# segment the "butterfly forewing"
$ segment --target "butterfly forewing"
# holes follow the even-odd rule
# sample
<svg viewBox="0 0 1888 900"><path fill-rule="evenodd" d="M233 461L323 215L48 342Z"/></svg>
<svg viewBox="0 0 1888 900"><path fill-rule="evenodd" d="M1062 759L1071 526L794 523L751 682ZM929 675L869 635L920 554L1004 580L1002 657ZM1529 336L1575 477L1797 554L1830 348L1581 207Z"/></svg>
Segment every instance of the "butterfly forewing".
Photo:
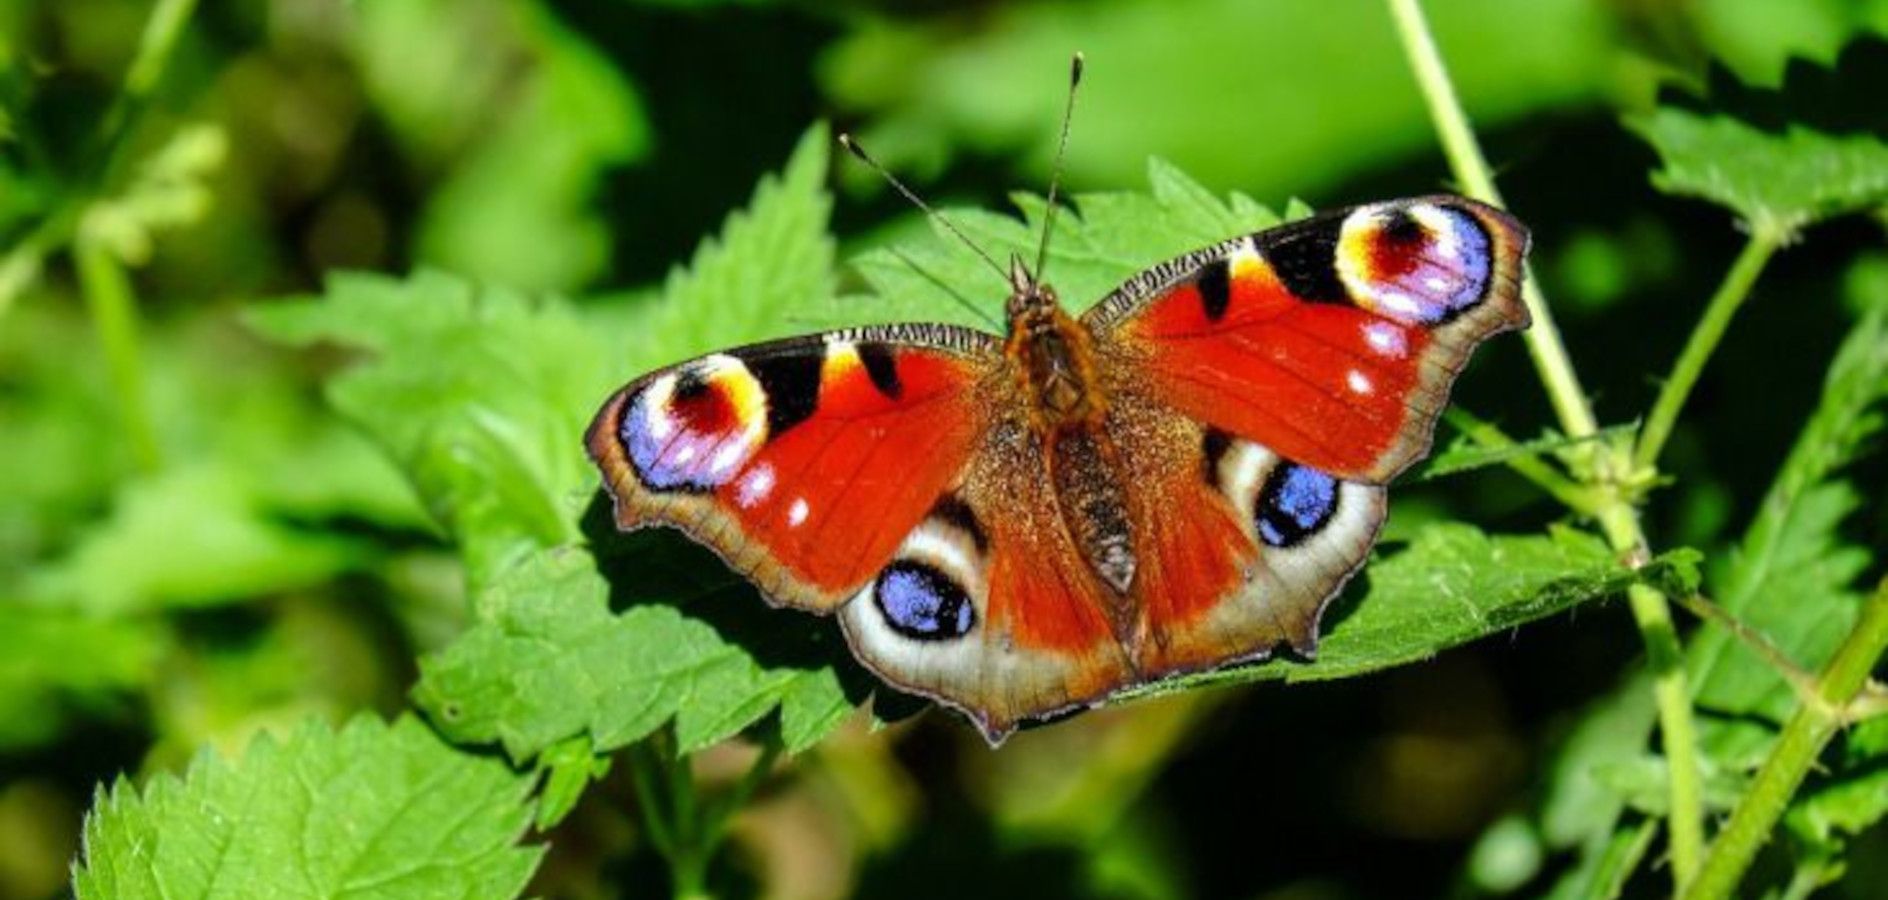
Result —
<svg viewBox="0 0 1888 900"><path fill-rule="evenodd" d="M712 354L651 373L624 387L607 401L590 428L586 444L613 496L619 527L671 524L710 546L778 603L825 611L848 599L877 572L962 471L981 433L985 404L976 401L999 358L994 338L975 331L939 325L900 325L858 329L767 343Z"/></svg>
<svg viewBox="0 0 1888 900"><path fill-rule="evenodd" d="M1150 269L1099 303L1084 317L1108 355L1158 402L1231 434L1263 444L1286 458L1347 479L1384 483L1428 451L1433 429L1455 375L1478 343L1495 333L1528 325L1519 287L1527 234L1517 221L1497 209L1458 197L1428 197L1340 210L1237 239Z"/></svg>

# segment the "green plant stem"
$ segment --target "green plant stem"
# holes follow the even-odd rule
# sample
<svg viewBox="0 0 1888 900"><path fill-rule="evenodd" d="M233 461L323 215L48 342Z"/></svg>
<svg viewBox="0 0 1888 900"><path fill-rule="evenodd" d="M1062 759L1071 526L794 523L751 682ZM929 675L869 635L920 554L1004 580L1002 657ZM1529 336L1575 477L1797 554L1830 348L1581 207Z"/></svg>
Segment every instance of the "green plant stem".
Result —
<svg viewBox="0 0 1888 900"><path fill-rule="evenodd" d="M161 466L161 457L145 393L138 333L138 315L133 290L126 272L107 248L82 237L72 247L80 285L103 350L124 431L123 438L140 470L152 472Z"/></svg>
<svg viewBox="0 0 1888 900"><path fill-rule="evenodd" d="M662 808L661 795L657 786L661 764L656 751L649 747L646 741L629 746L624 751L632 781L637 795L637 804L650 840L660 854L667 859L673 855L676 840L669 827L668 818Z"/></svg>
<svg viewBox="0 0 1888 900"><path fill-rule="evenodd" d="M1571 509L1583 514L1592 515L1597 511L1599 500L1595 491L1568 478L1557 469L1533 455L1520 455L1503 460L1503 464ZM1494 424L1478 417L1457 406L1451 406L1444 410L1444 419L1476 443L1492 450L1505 450L1518 446L1518 442Z"/></svg>
<svg viewBox="0 0 1888 900"><path fill-rule="evenodd" d="M1502 201L1484 157L1456 94L1417 0L1387 0L1457 184L1467 196L1500 205ZM1598 425L1564 347L1554 317L1531 271L1523 282L1523 299L1533 323L1524 336L1536 368L1544 382L1564 431L1571 437L1582 437L1598 432Z"/></svg>
<svg viewBox="0 0 1888 900"><path fill-rule="evenodd" d="M754 763L736 784L733 789L711 806L704 822L704 835L711 847L719 844L735 814L744 805L772 771L784 746L777 739L767 739L762 745L760 754Z"/></svg>
<svg viewBox="0 0 1888 900"><path fill-rule="evenodd" d="M1654 465L1706 363L1721 340L1735 314L1749 294L1768 261L1781 244L1780 237L1764 231L1754 231L1709 302L1705 312L1692 331L1669 376L1654 403L1635 449L1633 461L1635 469L1648 469Z"/></svg>
<svg viewBox="0 0 1888 900"><path fill-rule="evenodd" d="M1714 843L1698 875L1683 896L1689 900L1713 900L1732 896L1761 846L1765 843L1816 758L1845 721L1839 712L1860 690L1888 644L1888 580L1883 581L1865 603L1860 617L1821 676L1818 686L1819 703L1805 703L1798 708Z"/></svg>
<svg viewBox="0 0 1888 900"><path fill-rule="evenodd" d="M1652 587L1636 586L1628 592L1629 605L1652 667L1662 744L1670 771L1670 852L1676 884L1681 891L1696 872L1703 850L1703 807L1689 684L1680 662L1682 651L1666 597ZM1493 203L1501 203L1492 175L1453 88L1418 0L1386 0L1457 182L1469 196ZM1544 295L1530 272L1523 282L1523 299L1534 321L1526 336L1530 353L1565 433L1578 439L1598 433L1597 421L1571 363ZM1596 515L1611 546L1630 560L1641 562L1650 555L1632 498L1621 488L1630 463L1620 451L1600 447L1593 468L1598 484L1608 488Z"/></svg>
<svg viewBox="0 0 1888 900"><path fill-rule="evenodd" d="M157 87L198 0L159 0L146 22L135 56L128 67L120 89L87 146L81 148L86 164L79 188L69 192L33 229L0 260L0 319L6 315L15 299L38 278L45 260L74 239L85 211L107 192L125 163L129 135Z"/></svg>
<svg viewBox="0 0 1888 900"><path fill-rule="evenodd" d="M1678 603L1702 619L1716 624L1728 632L1748 650L1760 658L1791 685L1802 702L1816 702L1816 676L1799 665L1765 635L1702 596L1694 594L1690 596L1674 596Z"/></svg>
<svg viewBox="0 0 1888 900"><path fill-rule="evenodd" d="M123 164L129 135L161 80L186 25L198 0L158 0L145 24L136 53L127 69L118 94L101 122L96 141L94 184L101 187L112 183Z"/></svg>
<svg viewBox="0 0 1888 900"><path fill-rule="evenodd" d="M709 897L706 885L710 866L732 819L773 770L783 747L774 737L765 741L755 762L725 794L711 799L701 798L688 755L677 752L672 734L664 729L625 750L640 809L652 844L669 864L674 895L679 900Z"/></svg>

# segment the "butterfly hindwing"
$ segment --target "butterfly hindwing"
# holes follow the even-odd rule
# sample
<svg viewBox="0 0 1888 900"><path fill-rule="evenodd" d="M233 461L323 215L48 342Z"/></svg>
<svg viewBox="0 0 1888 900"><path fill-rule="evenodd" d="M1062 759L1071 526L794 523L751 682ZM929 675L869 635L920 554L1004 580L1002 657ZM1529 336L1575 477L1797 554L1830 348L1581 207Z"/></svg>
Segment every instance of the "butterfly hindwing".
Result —
<svg viewBox="0 0 1888 900"><path fill-rule="evenodd" d="M603 405L585 440L613 496L620 528L673 524L714 549L777 602L826 612L845 600L878 571L946 489L959 478L982 427L976 396L997 359L994 339L979 332L939 325L893 325L794 338L720 352L655 371L622 388Z"/></svg>
<svg viewBox="0 0 1888 900"><path fill-rule="evenodd" d="M1479 342L1500 331L1526 327L1529 318L1520 297L1521 261L1527 245L1526 229L1504 212L1464 198L1438 196L1388 202L1327 213L1210 247L1155 267L1114 292L1083 316L1117 366L1137 373L1158 402L1230 434L1261 443L1283 456L1345 479L1384 483L1425 453L1454 377Z"/></svg>
<svg viewBox="0 0 1888 900"><path fill-rule="evenodd" d="M1019 723L1097 700L1134 679L1132 666L1114 631L1095 580L1056 514L1056 500L1044 475L1041 444L1009 422L992 427L957 490L944 498L902 544L891 564L838 612L843 627L859 659L890 683L960 708L994 744Z"/></svg>

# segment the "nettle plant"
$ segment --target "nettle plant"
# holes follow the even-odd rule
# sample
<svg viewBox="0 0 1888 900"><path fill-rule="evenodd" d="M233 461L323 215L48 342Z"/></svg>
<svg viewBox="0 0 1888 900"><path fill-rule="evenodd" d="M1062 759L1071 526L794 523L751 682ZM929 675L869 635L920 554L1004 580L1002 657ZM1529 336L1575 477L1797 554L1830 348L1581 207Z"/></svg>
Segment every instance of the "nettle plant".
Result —
<svg viewBox="0 0 1888 900"><path fill-rule="evenodd" d="M588 308L474 285L445 274L332 276L322 297L253 310L252 328L286 345L337 344L362 353L327 384L326 399L398 464L462 557L475 623L441 652L421 660L415 714L387 723L371 715L259 739L237 759L201 754L183 774L100 789L73 877L80 896L518 895L545 854L540 840L612 766L626 767L650 844L666 859L677 896L706 892L730 819L786 757L812 748L880 691L872 716L909 716L915 704L888 697L851 661L830 622L772 610L705 551L668 532L615 534L580 439L597 403L628 375L719 347L868 318L983 323L998 300L982 265L944 237L869 252L845 263L875 297L850 296L828 227L832 135L812 127L787 162L654 296L629 306ZM1864 499L1843 472L1872 447L1888 392L1888 264L1862 263L1848 282L1856 320L1765 499L1734 548L1717 558L1648 541L1640 510L1660 501L1662 451L1703 368L1773 255L1833 217L1878 210L1888 199L1888 143L1875 131L1792 106L1801 89L1839 106L1869 83L1796 67L1778 92L1717 84L1707 102L1674 97L1626 123L1658 152L1657 187L1722 207L1746 240L1644 418L1606 428L1596 419L1555 329L1552 304L1531 281L1525 291L1536 324L1525 336L1542 384L1541 416L1523 440L1460 409L1448 415L1455 434L1410 480L1505 465L1566 509L1562 521L1539 533L1491 533L1468 522L1429 523L1375 553L1365 590L1327 629L1315 662L1281 661L1178 678L1140 690L1164 694L1234 683L1345 678L1397 666L1585 604L1621 597L1644 642L1644 666L1568 736L1538 809L1489 831L1478 854L1518 828L1568 860L1557 896L1614 896L1632 878L1663 879L1688 898L1733 896L1765 843L1787 839L1792 897L1842 874L1845 839L1888 814L1888 697L1869 676L1888 643L1888 590L1859 584L1882 561L1841 535ZM1059 222L1049 265L1062 296L1085 303L1159 259L1310 212L1294 204L1277 213L1244 196L1216 197L1171 164L1151 162L1146 191L1077 195ZM1499 199L1412 3L1396 5L1463 193ZM1029 247L1046 210L1041 198L1018 197L1022 217L970 209L946 212L971 238L999 253ZM737 737L761 748L745 775L712 792L694 780L691 755Z"/></svg>

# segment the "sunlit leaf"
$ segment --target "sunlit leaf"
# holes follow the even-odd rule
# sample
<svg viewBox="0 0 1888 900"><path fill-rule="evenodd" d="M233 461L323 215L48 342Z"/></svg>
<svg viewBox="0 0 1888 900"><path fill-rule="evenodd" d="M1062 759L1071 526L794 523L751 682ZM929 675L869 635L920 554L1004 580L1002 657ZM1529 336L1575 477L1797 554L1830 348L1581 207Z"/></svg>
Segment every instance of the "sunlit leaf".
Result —
<svg viewBox="0 0 1888 900"><path fill-rule="evenodd" d="M578 547L543 551L523 561L492 588L491 616L445 651L424 660L416 698L454 741L501 743L515 759L525 760L570 737L587 734L598 753L618 748L673 720L680 751L690 752L736 734L778 708L787 749L802 750L828 733L853 708L831 664L840 650L837 631L804 614L768 610L750 585L697 560L684 569L639 573L632 561L614 587L597 570L597 560ZM731 640L713 624L744 620L773 626L771 640L757 627L744 628L746 643ZM613 589L642 600L619 614L610 609Z"/></svg>
<svg viewBox="0 0 1888 900"><path fill-rule="evenodd" d="M1873 208L1888 201L1888 124L1872 88L1888 76L1888 44L1866 40L1850 46L1833 71L1801 63L1791 65L1784 86L1774 91L1741 87L1726 77L1715 78L1709 107L1668 97L1655 112L1629 119L1628 124L1654 146L1663 163L1652 179L1665 192L1703 198L1733 210L1754 231L1782 239L1819 220Z"/></svg>
<svg viewBox="0 0 1888 900"><path fill-rule="evenodd" d="M91 708L109 707L119 698L150 684L155 676L155 665L166 640L163 630L150 622L127 618L106 618L27 606L11 600L0 600L0 749L17 749L53 739L70 715Z"/></svg>
<svg viewBox="0 0 1888 900"><path fill-rule="evenodd" d="M632 351L636 363L647 368L732 345L781 336L800 328L797 319L828 303L833 293L834 243L826 230L832 203L826 188L832 138L825 126L814 126L803 135L781 173L762 178L747 208L730 214L719 235L703 239L687 266L674 268L665 283L660 300L638 321Z"/></svg>
<svg viewBox="0 0 1888 900"><path fill-rule="evenodd" d="M1056 219L1044 277L1055 286L1064 305L1079 313L1138 272L1158 262L1234 236L1279 224L1281 218L1241 193L1222 200L1169 163L1156 159L1148 163L1147 180L1151 190L1080 194ZM868 251L850 263L873 288L874 298L848 298L830 312L834 322L939 320L999 331L1007 284L968 248L940 229L933 240ZM1021 193L1013 197L1024 217L971 209L946 210L943 214L1002 264L1015 253L1034 265L1045 206L1040 197Z"/></svg>
<svg viewBox="0 0 1888 900"><path fill-rule="evenodd" d="M595 331L560 301L534 301L504 290L481 291L445 274L426 272L405 281L370 275L334 275L323 299L254 309L250 321L271 337L297 343L331 341L368 351L370 358L332 378L328 386L329 401L377 440L412 480L429 512L461 543L475 589L511 559L575 538L575 516L594 482L594 472L583 457L579 440L591 414L616 378L608 336Z"/></svg>
<svg viewBox="0 0 1888 900"><path fill-rule="evenodd" d="M85 826L85 851L74 872L75 891L80 898L320 896L371 895L383 897L512 896L522 891L542 851L517 845L532 818L531 778L508 768L502 761L457 752L412 718L388 725L364 716L337 732L313 722L281 740L259 737L238 760L223 760L205 752L181 778L161 773L140 790L122 777L108 792L101 788Z"/></svg>
<svg viewBox="0 0 1888 900"><path fill-rule="evenodd" d="M1871 553L1843 538L1840 525L1865 504L1862 495L1840 472L1864 453L1883 424L1882 402L1888 399L1888 278L1876 282L1858 281L1870 309L1844 342L1830 368L1819 405L1803 429L1722 578L1709 585L1719 606L1766 636L1797 664L1816 671L1826 662L1854 622L1862 599L1856 579L1870 566ZM1690 667L1699 703L1708 709L1737 716L1757 715L1779 723L1795 705L1795 696L1780 675L1715 626L1704 631L1690 649Z"/></svg>
<svg viewBox="0 0 1888 900"><path fill-rule="evenodd" d="M270 516L241 474L226 466L211 464L176 468L149 479L130 483L118 494L112 516L86 534L69 555L39 570L28 586L42 602L81 607L100 614L122 613L154 605L208 605L238 601L260 594L312 585L365 565L377 552L364 540L328 531L298 527Z"/></svg>
<svg viewBox="0 0 1888 900"><path fill-rule="evenodd" d="M1198 684L1278 679L1294 682L1347 677L1429 658L1442 650L1617 593L1638 580L1657 577L1661 568L1684 565L1674 557L1636 573L1623 568L1601 539L1585 533L1560 528L1545 536L1489 536L1468 525L1446 524L1427 527L1405 548L1366 568L1367 590L1327 612L1315 662L1276 660L1260 666L1220 670L1159 683L1130 693L1161 693Z"/></svg>

